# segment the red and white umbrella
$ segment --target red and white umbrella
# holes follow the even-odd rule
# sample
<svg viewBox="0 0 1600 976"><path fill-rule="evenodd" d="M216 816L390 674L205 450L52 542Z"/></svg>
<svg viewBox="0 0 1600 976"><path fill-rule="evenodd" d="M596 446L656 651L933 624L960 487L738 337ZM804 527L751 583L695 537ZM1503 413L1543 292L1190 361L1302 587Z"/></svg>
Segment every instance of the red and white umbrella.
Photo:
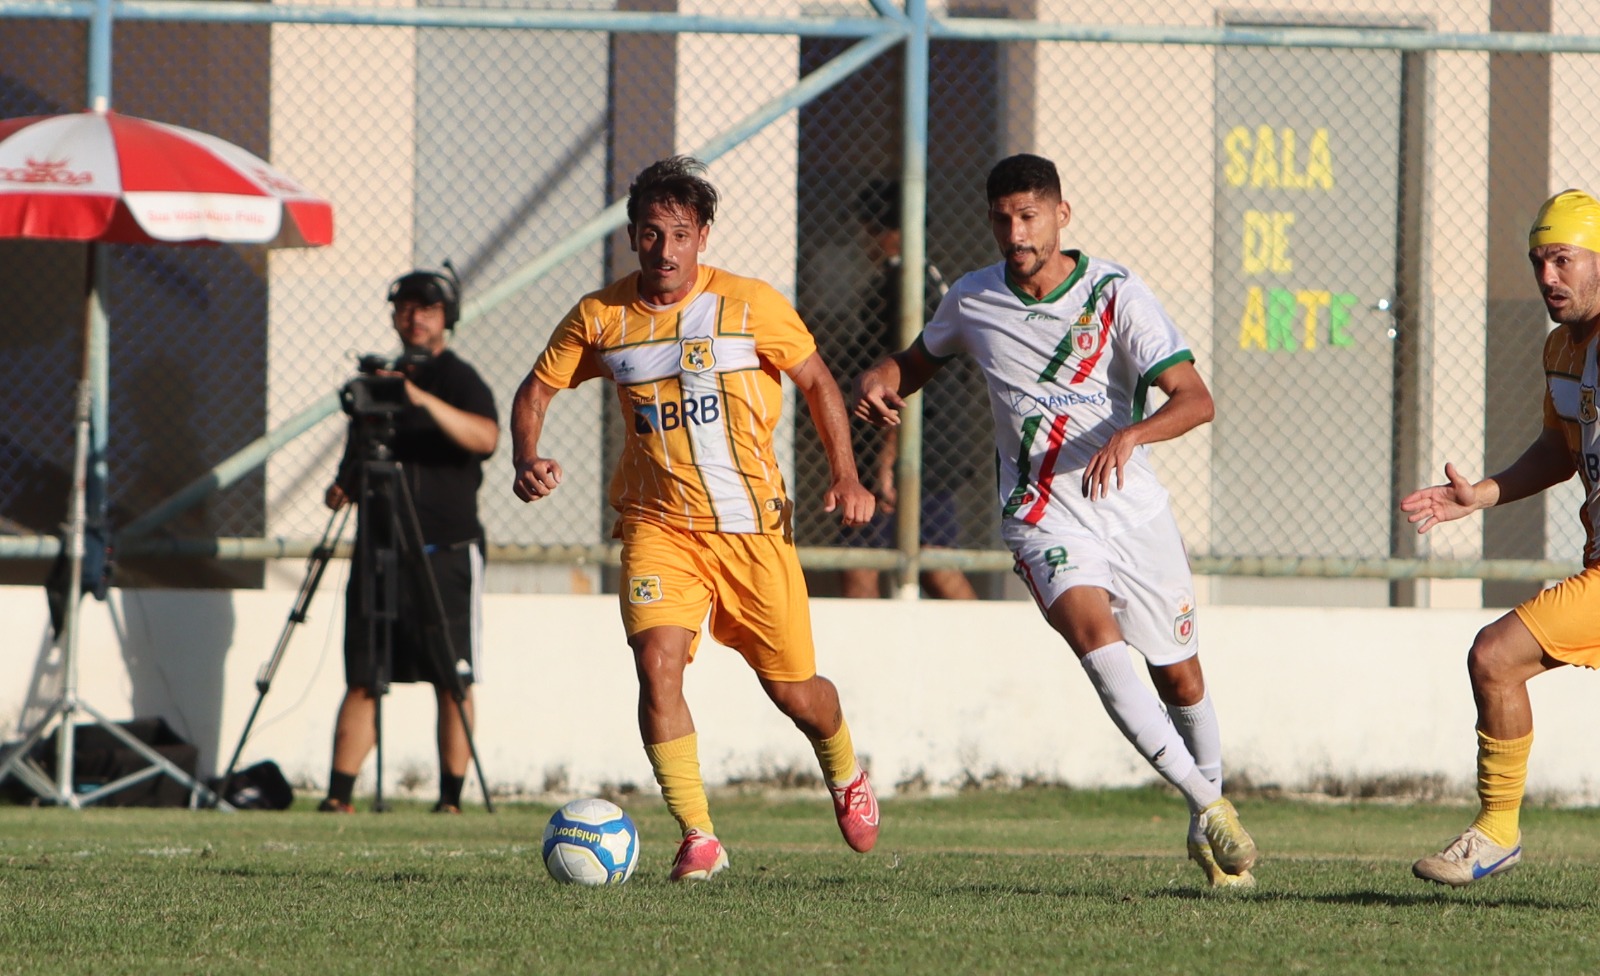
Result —
<svg viewBox="0 0 1600 976"><path fill-rule="evenodd" d="M267 162L225 140L193 130L116 113L88 112L0 120L0 238L30 238L112 243L227 243L293 247L326 245L333 240L333 206Z"/></svg>
<svg viewBox="0 0 1600 976"><path fill-rule="evenodd" d="M265 161L224 140L192 130L106 111L0 119L0 237L78 241L90 244L250 244L283 247L327 245L333 240L332 206ZM133 748L138 743L78 698L76 688L77 619L88 539L103 548L109 538L104 522L104 443L109 347L108 328L99 296L105 268L89 247L83 376L79 389L72 487L62 555L68 558L66 601L61 629L63 690L18 749L0 764L0 781L14 772L40 795L75 808L80 804L72 783L72 736L73 714L83 710ZM59 720L56 783L22 765L30 746ZM169 763L162 771L207 795L205 787Z"/></svg>

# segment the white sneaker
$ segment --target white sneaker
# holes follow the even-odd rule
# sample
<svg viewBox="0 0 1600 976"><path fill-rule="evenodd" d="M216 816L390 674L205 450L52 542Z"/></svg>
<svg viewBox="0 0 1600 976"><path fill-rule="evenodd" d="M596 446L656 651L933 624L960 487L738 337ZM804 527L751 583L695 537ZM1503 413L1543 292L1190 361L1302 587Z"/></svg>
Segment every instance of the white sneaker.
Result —
<svg viewBox="0 0 1600 976"><path fill-rule="evenodd" d="M1470 827L1440 852L1415 862L1412 869L1417 878L1456 887L1468 885L1487 877L1510 870L1520 862L1522 852L1520 832L1514 846L1509 848L1498 845L1477 829Z"/></svg>

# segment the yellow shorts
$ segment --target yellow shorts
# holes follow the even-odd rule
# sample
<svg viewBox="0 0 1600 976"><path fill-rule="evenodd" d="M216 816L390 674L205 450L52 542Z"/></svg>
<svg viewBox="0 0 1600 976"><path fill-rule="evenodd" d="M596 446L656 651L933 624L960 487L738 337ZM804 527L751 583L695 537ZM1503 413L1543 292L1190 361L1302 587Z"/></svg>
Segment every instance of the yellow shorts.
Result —
<svg viewBox="0 0 1600 976"><path fill-rule="evenodd" d="M691 532L642 521L626 521L618 527L622 545L620 603L625 630L629 636L657 626L674 625L693 631L690 660L698 647L700 627L710 612L710 631L715 640L738 651L759 675L773 681L803 681L815 675L815 656L806 585L794 547L780 535Z"/></svg>
<svg viewBox="0 0 1600 976"><path fill-rule="evenodd" d="M1600 667L1600 567L1591 567L1541 592L1533 598L1515 608L1515 612L1549 656L1567 664L1591 668Z"/></svg>

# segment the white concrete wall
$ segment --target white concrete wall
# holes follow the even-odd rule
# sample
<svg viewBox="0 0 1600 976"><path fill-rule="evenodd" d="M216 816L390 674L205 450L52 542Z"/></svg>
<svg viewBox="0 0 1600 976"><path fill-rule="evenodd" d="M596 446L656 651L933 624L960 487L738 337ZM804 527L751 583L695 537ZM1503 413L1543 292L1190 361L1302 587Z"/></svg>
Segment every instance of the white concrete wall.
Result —
<svg viewBox="0 0 1600 976"><path fill-rule="evenodd" d="M837 682L856 740L884 790L920 773L936 788L972 775L1039 776L1081 786L1138 784L1153 777L1109 722L1069 653L1028 603L949 604L815 600L813 604L821 671ZM1495 617L1492 611L1202 607L1203 659L1219 709L1229 769L1292 788L1324 773L1347 778L1436 772L1467 789L1474 767L1473 711L1462 660L1475 631ZM503 596L487 599L486 679L479 690L478 745L492 785L536 792L564 778L563 792L589 792L606 783L655 789L634 728L635 683L613 596ZM257 696L254 678L273 653L293 601L288 593L115 591L110 605L86 601L79 658L81 698L113 719L162 715L201 750L204 771L226 764ZM325 784L333 715L342 690L340 563L334 563L272 682L242 764L271 757L295 782ZM805 740L767 703L752 675L732 651L707 643L687 678L708 782L815 765ZM1538 731L1529 787L1587 801L1600 799L1596 767L1580 744L1593 740L1594 676L1569 668L1532 683ZM59 670L46 659L46 602L38 588L0 588L0 611L14 636L0 650L0 725L8 734L52 696ZM433 706L427 686L398 686L385 702L386 788L393 793L408 770L419 777L425 795L434 790ZM360 788L371 787L370 760Z"/></svg>

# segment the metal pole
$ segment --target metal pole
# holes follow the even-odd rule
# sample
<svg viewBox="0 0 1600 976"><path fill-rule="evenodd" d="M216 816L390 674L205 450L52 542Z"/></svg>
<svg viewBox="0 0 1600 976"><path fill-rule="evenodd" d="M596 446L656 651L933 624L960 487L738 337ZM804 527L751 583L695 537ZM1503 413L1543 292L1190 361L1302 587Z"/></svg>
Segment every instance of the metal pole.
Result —
<svg viewBox="0 0 1600 976"><path fill-rule="evenodd" d="M76 412L76 441L68 520L67 541L69 579L59 641L62 657L62 690L59 700L60 723L57 729L56 800L76 808L78 804L73 784L74 738L75 733L73 717L77 707L77 649L80 618L81 580L85 549L86 487L89 454L90 422L92 395L86 351L84 377L80 383Z"/></svg>
<svg viewBox="0 0 1600 976"><path fill-rule="evenodd" d="M105 524L108 493L109 398L109 326L105 303L110 281L108 245L91 244L92 275L86 352L87 360L86 369L91 391L90 450L85 491L87 525L102 531L101 542L109 542Z"/></svg>
<svg viewBox="0 0 1600 976"><path fill-rule="evenodd" d="M925 297L926 239L925 225L926 199L929 72L929 18L926 0L907 0L906 12L910 27L905 43L904 106L901 201L902 218L899 347L905 347L921 332ZM896 543L904 557L895 593L899 599L917 599L920 593L923 416L921 395L908 400L897 435L899 447L896 463L897 516Z"/></svg>
<svg viewBox="0 0 1600 976"><path fill-rule="evenodd" d="M111 98L112 28L113 11L111 0L95 0L93 11L89 20L87 94L90 108L96 112L109 111Z"/></svg>
<svg viewBox="0 0 1600 976"><path fill-rule="evenodd" d="M87 510L87 498L91 464L103 488L104 464L105 343L108 330L100 295L104 279L102 247L90 243L88 253L89 296L86 309L84 359L76 413L76 436L67 538L69 577L60 638L63 682L60 704L60 723L57 729L56 800L77 809L79 805L74 786L75 713L79 707L77 662ZM88 50L88 96L92 110L106 112L110 106L112 0L97 0L89 25Z"/></svg>

